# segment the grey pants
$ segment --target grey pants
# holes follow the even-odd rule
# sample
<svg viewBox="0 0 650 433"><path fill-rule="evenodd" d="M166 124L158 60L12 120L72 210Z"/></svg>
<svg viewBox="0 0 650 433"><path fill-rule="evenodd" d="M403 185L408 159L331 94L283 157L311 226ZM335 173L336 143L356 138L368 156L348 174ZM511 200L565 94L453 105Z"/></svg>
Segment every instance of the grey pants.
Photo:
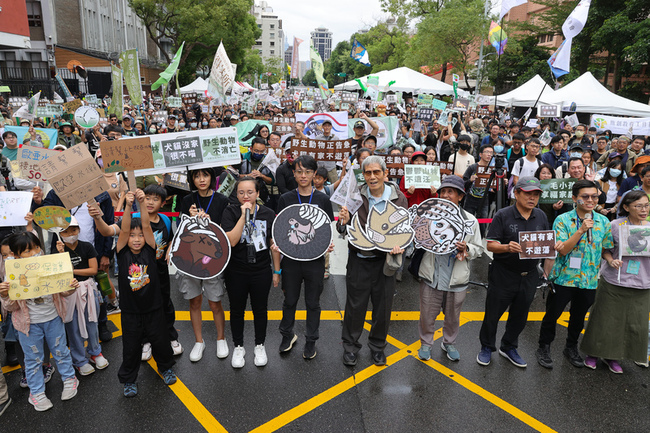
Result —
<svg viewBox="0 0 650 433"><path fill-rule="evenodd" d="M2 404L6 402L9 398L8 390L6 381L4 375L5 374L0 373L0 404Z"/></svg>
<svg viewBox="0 0 650 433"><path fill-rule="evenodd" d="M435 329L435 321L440 312L444 312L443 335L443 342L446 344L454 344L459 331L461 310L466 296L466 290L459 292L447 292L435 289L422 281L420 283L420 311L419 332L422 345L432 346Z"/></svg>

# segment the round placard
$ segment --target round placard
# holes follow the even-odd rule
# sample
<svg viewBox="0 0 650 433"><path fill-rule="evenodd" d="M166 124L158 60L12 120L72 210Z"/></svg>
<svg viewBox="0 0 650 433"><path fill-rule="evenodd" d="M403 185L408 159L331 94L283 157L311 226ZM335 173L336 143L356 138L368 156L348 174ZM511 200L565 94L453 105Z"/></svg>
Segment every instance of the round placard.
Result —
<svg viewBox="0 0 650 433"><path fill-rule="evenodd" d="M83 106L78 108L75 112L74 117L76 123L80 126L84 128L92 128L98 124L100 119L99 113L95 108L88 106Z"/></svg>
<svg viewBox="0 0 650 433"><path fill-rule="evenodd" d="M44 206L37 209L33 212L34 223L35 223L44 230L60 232L66 229L70 225L71 219L71 215L69 211L63 207L57 206Z"/></svg>
<svg viewBox="0 0 650 433"><path fill-rule="evenodd" d="M297 261L307 261L316 259L324 255L331 244L333 235L331 221L326 212L317 206L306 204L296 204L283 209L275 218L272 228L272 237L275 244L283 255Z"/></svg>
<svg viewBox="0 0 650 433"><path fill-rule="evenodd" d="M450 201L438 198L430 198L417 205L412 206L409 210L411 226L415 233L414 241L415 247L424 249L435 254L447 254L456 250L456 242L462 241L466 234L472 234L473 221L464 219L458 206Z"/></svg>

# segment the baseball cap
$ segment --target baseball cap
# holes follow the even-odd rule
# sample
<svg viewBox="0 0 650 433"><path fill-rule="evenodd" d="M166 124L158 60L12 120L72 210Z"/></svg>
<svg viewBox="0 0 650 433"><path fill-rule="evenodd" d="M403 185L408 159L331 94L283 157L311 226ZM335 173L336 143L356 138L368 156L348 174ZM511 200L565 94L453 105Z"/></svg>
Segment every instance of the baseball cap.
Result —
<svg viewBox="0 0 650 433"><path fill-rule="evenodd" d="M516 185L516 189L528 192L533 191L542 191L541 184L537 178L533 177L521 177Z"/></svg>
<svg viewBox="0 0 650 433"><path fill-rule="evenodd" d="M465 187L464 182L462 178L456 175L447 175L442 181L440 186L438 190L449 187L450 188L454 188L465 194ZM416 153L423 153L421 152L413 152Z"/></svg>
<svg viewBox="0 0 650 433"><path fill-rule="evenodd" d="M235 114L231 116L230 115L230 120L239 120L239 116Z"/></svg>
<svg viewBox="0 0 650 433"><path fill-rule="evenodd" d="M617 157L622 157L622 154L621 154L617 152L613 152L609 154L608 159L613 159Z"/></svg>
<svg viewBox="0 0 650 433"><path fill-rule="evenodd" d="M322 123L322 125L327 124L325 123L332 125L332 124L331 120L327 119L325 119Z"/></svg>
<svg viewBox="0 0 650 433"><path fill-rule="evenodd" d="M365 128L365 125L363 121L359 120L354 123L354 128Z"/></svg>
<svg viewBox="0 0 650 433"><path fill-rule="evenodd" d="M423 157L426 161L426 157L427 158L425 153L421 151L417 151L413 153L411 157L411 162L413 162L414 161L416 157Z"/></svg>

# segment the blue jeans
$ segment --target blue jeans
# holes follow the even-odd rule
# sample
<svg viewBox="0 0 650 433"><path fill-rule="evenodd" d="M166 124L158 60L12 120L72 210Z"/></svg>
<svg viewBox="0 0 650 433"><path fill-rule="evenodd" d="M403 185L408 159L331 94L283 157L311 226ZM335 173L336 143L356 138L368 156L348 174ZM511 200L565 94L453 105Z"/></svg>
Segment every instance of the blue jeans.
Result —
<svg viewBox="0 0 650 433"><path fill-rule="evenodd" d="M24 353L24 357L27 382L32 395L44 392L45 386L42 368L44 361L43 343L46 341L56 362L56 364L63 381L76 376L72 365L72 361L67 344L64 325L60 317L57 317L49 322L34 324L30 324L29 336L19 331L18 332L20 343Z"/></svg>
<svg viewBox="0 0 650 433"><path fill-rule="evenodd" d="M88 337L88 343L87 348L83 346L85 339L81 336L78 321L78 311L75 307L73 318L71 322L65 324L73 365L76 367L81 367L89 362L85 351L91 356L98 356L101 352L101 347L99 343L98 328L98 323L88 321L88 315L87 308L84 312ZM97 311L99 311L99 295L96 291L95 299Z"/></svg>

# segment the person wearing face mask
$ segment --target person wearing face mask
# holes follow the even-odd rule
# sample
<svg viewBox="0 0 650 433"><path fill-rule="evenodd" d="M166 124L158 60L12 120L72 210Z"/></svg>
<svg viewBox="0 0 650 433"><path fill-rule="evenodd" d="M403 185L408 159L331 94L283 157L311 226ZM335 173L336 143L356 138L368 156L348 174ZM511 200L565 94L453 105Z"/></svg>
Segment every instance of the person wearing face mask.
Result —
<svg viewBox="0 0 650 433"><path fill-rule="evenodd" d="M449 162L453 162L453 174L454 174L462 178L468 167L475 163L474 157L469 152L471 145L471 137L467 135L463 134L458 137L458 150L449 157Z"/></svg>
<svg viewBox="0 0 650 433"><path fill-rule="evenodd" d="M260 184L260 198L267 204L269 197L267 186L265 185L271 185L274 181L274 176L268 167L260 165L266 154L266 145L263 138L257 137L252 140L250 151L244 154L240 171L240 175L248 175L256 179Z"/></svg>
<svg viewBox="0 0 650 433"><path fill-rule="evenodd" d="M201 124L201 128L203 129L207 129L209 125L209 123L208 119L204 118L203 117Z"/></svg>
<svg viewBox="0 0 650 433"><path fill-rule="evenodd" d="M616 213L617 193L623 182L624 178L624 174L621 168L621 160L614 160L609 163L603 176L599 181L602 190L606 195L606 200L604 206L599 206L595 209L602 214L609 217L610 221L616 217Z"/></svg>
<svg viewBox="0 0 650 433"><path fill-rule="evenodd" d="M149 131L149 135L154 135L159 133L159 129L157 124L153 123L152 123L149 128L148 133Z"/></svg>

